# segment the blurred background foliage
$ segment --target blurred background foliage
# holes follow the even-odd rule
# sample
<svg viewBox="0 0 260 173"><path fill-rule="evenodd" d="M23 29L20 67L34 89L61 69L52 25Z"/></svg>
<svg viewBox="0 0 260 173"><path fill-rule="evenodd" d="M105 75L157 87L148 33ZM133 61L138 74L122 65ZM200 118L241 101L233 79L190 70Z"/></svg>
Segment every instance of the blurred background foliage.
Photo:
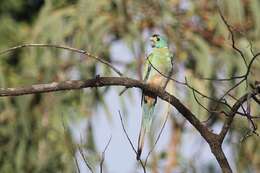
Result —
<svg viewBox="0 0 260 173"><path fill-rule="evenodd" d="M235 32L236 45L245 53L247 62L251 59L250 41L254 52L260 51L260 0L221 0L217 1L205 0L192 1L188 0L97 0L0 0L0 51L24 43L45 43L66 45L85 50L123 67L124 74L140 79L142 63L146 54L146 38L154 32L164 33L171 44L171 48L175 55L176 71L175 77L183 81L185 76L191 85L205 94L218 99L236 80L225 82L207 81L200 79L204 77L213 78L227 78L232 76L244 74L246 70L243 60L233 49L228 31L218 13L216 6L218 4L227 20ZM109 108L104 100L104 96L110 88L97 89L32 95L28 96L1 98L0 103L0 172L6 173L13 172L75 172L76 168L72 158L75 154L73 138L70 134L66 135L62 121L75 121L82 118L90 117L99 105L106 110L107 115L111 115ZM109 68L91 59L68 51L49 48L29 48L17 50L0 58L0 87L13 87L73 79L87 79L99 74L103 76L116 76ZM260 154L259 138L252 136L242 143L238 141L250 128L246 119L238 115L226 143L233 146L237 168L242 172L248 172L260 170ZM201 120L205 120L209 117L209 113L197 104L191 91L184 87L174 84L174 94L182 100ZM124 57L117 59L111 58L110 50L111 45L118 41L123 41L128 47L133 55L132 61L128 62L123 61ZM184 123L173 120L172 143L168 145L181 145L181 139ZM98 158L91 128L95 124L89 124L87 142L81 145ZM247 83L260 82L260 60L256 60L253 66ZM157 157L163 159L180 158L166 166L166 170L171 170L180 163L181 155L177 150L166 156ZM243 84L230 93L237 98L251 88ZM210 121L209 126L217 126L223 119L223 114L216 114ZM198 96L201 103L210 109L216 107L215 103ZM259 116L259 106L251 100L251 110L253 115ZM230 97L225 98L232 104L236 101ZM178 137L174 136L174 132L178 132ZM124 99L120 100L124 103Z"/></svg>

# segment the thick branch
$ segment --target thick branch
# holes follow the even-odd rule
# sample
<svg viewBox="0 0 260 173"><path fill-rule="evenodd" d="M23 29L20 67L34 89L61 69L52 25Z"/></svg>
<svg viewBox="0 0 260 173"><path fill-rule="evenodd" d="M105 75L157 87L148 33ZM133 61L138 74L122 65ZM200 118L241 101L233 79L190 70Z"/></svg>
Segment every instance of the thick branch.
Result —
<svg viewBox="0 0 260 173"><path fill-rule="evenodd" d="M214 155L221 168L223 173L232 173L232 170L222 149L221 144L222 143L217 140L212 139L209 143L211 150L211 151Z"/></svg>
<svg viewBox="0 0 260 173"><path fill-rule="evenodd" d="M163 88L152 85L146 84L144 82L129 78L123 77L96 77L96 78L83 81L79 80L75 80L62 82L55 82L47 84L41 84L33 85L28 87L14 88L0 88L0 97L13 96L25 95L29 94L42 93L59 91L66 90L73 90L78 89L95 87L110 86L114 85L119 86L125 86L130 88L133 87L139 88L143 90L147 93L157 96L162 99L166 101L175 107L199 132L205 138L212 134L206 127L202 125L202 124L191 111L174 96L163 90Z"/></svg>

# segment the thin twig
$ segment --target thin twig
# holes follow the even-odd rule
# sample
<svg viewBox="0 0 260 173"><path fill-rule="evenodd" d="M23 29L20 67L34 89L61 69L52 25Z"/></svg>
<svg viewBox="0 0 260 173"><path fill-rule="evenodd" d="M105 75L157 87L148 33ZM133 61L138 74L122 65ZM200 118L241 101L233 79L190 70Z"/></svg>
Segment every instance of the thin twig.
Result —
<svg viewBox="0 0 260 173"><path fill-rule="evenodd" d="M194 90L192 90L195 101L204 109L209 113L222 113L226 115L227 117L227 113L224 111L218 111L210 110L207 108L201 103L200 102L198 99ZM205 122L209 120L210 118L207 120L203 122Z"/></svg>
<svg viewBox="0 0 260 173"><path fill-rule="evenodd" d="M122 116L120 111L118 111L119 113L121 124L124 132L130 144L133 151L137 154L137 152L128 134L125 128L123 121Z"/></svg>
<svg viewBox="0 0 260 173"><path fill-rule="evenodd" d="M129 87L125 87L121 92L120 90L119 96L121 96L123 94L125 94L123 93L129 89Z"/></svg>
<svg viewBox="0 0 260 173"><path fill-rule="evenodd" d="M76 157L74 157L75 165L76 163L77 172L80 173L81 173L78 162Z"/></svg>
<svg viewBox="0 0 260 173"><path fill-rule="evenodd" d="M174 65L173 56L171 59L171 68L167 77L167 80L164 85L163 88L164 90L167 86L167 85L171 79L170 78L173 74L173 69ZM149 63L151 63L150 60ZM149 59L148 58L148 60L149 60Z"/></svg>
<svg viewBox="0 0 260 173"><path fill-rule="evenodd" d="M125 128L122 117L120 110L119 112L118 110L119 114L121 123L124 133L127 138L128 141L131 146L132 149L135 153L137 156L137 152L128 134ZM143 169L143 172L146 173L146 169L145 165L142 161L141 159L139 160L138 161Z"/></svg>
<svg viewBox="0 0 260 173"><path fill-rule="evenodd" d="M109 139L109 140L104 149L102 153L102 155L100 165L100 173L104 172L103 171L103 165L105 158L105 153L111 141L112 137L111 135Z"/></svg>
<svg viewBox="0 0 260 173"><path fill-rule="evenodd" d="M246 80L245 78L241 80L229 89L218 99L220 100L225 99L223 98L227 95L233 90ZM218 106L217 104L216 108Z"/></svg>
<svg viewBox="0 0 260 173"><path fill-rule="evenodd" d="M243 105L242 103L241 107L244 113L244 116L246 116L249 122L250 122L253 127L252 131L254 132L258 129L257 128L252 119L252 116L249 114L248 114ZM229 95L230 97L237 101L239 100L230 94Z"/></svg>
<svg viewBox="0 0 260 173"><path fill-rule="evenodd" d="M208 96L202 93L198 90L191 86L188 82L186 78L185 77L186 84L188 87L189 88L193 91L200 95L204 98L206 98L210 100L215 102L220 103L228 107L228 108L232 108L231 107L227 102L225 99L225 98L218 99L211 97Z"/></svg>
<svg viewBox="0 0 260 173"><path fill-rule="evenodd" d="M124 75L109 62L96 56L91 54L84 50L78 49L71 47L62 45L46 44L23 44L18 46L12 47L8 49L1 51L0 54L1 55L11 52L15 50L27 47L48 47L67 50L74 52L80 53L97 60L98 61L106 65L112 69L114 71L120 76L122 76Z"/></svg>
<svg viewBox="0 0 260 173"><path fill-rule="evenodd" d="M246 78L249 74L251 69L251 67L253 63L256 59L258 56L259 58L260 52L258 53L257 53L254 55L249 63L246 74L245 73Z"/></svg>
<svg viewBox="0 0 260 173"><path fill-rule="evenodd" d="M244 113L238 112L237 110L237 114L241 115L246 116L246 111L243 105L241 105L241 107ZM228 97L229 96L236 101L238 101L238 99L234 96L232 94L228 93Z"/></svg>
<svg viewBox="0 0 260 173"><path fill-rule="evenodd" d="M252 119L260 119L260 116L251 116Z"/></svg>
<svg viewBox="0 0 260 173"><path fill-rule="evenodd" d="M249 41L250 51L253 56L255 55L254 51L253 50L253 46L251 41Z"/></svg>
<svg viewBox="0 0 260 173"><path fill-rule="evenodd" d="M240 140L241 144L243 142L248 138L254 135L254 134L259 137L259 134L255 131L250 130L246 133L247 134L243 136Z"/></svg>
<svg viewBox="0 0 260 173"><path fill-rule="evenodd" d="M255 96L253 96L254 101L260 105L260 100Z"/></svg>
<svg viewBox="0 0 260 173"><path fill-rule="evenodd" d="M199 77L197 78L203 80L218 81L230 81L236 79L240 79L245 77L245 75L239 75L241 76L236 76L228 78L207 78Z"/></svg>
<svg viewBox="0 0 260 173"><path fill-rule="evenodd" d="M87 160L87 158L86 158L82 149L78 144L78 147L77 147L80 153L81 157L82 157L84 162L90 171L91 173L95 173L94 172L91 166Z"/></svg>
<svg viewBox="0 0 260 173"><path fill-rule="evenodd" d="M236 47L235 41L235 37L230 25L229 25L227 21L222 13L221 8L220 10L219 6L217 6L218 8L219 13L222 20L226 26L231 36L232 44L233 49L239 53L244 62L247 67L248 67L245 57L243 53L240 49Z"/></svg>
<svg viewBox="0 0 260 173"><path fill-rule="evenodd" d="M77 159L75 155L75 148L76 148L73 143L71 143L71 147L69 147L69 149L70 151L73 156L76 166L78 173L80 173L81 172L79 166ZM68 129L65 122L64 117L63 113L62 115L61 113L61 120L62 124L65 134L66 135L67 135L69 130Z"/></svg>
<svg viewBox="0 0 260 173"><path fill-rule="evenodd" d="M83 159L84 162L90 171L92 173L94 173L94 171L91 166L89 162L88 162L86 157L85 156L83 149L81 148L79 144L78 143L77 148L80 154ZM83 139L81 133L80 134L80 142L81 146L83 143Z"/></svg>

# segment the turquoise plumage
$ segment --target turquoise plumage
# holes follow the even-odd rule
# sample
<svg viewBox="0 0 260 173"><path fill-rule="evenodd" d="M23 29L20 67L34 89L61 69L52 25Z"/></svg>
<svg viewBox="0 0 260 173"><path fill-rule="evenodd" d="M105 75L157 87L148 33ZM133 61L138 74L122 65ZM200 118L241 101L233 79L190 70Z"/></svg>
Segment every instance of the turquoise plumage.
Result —
<svg viewBox="0 0 260 173"><path fill-rule="evenodd" d="M150 38L152 45L153 49L151 53L147 58L144 65L143 71L144 81L147 83L163 87L166 87L167 79L168 78L163 77L160 73L167 75L171 74L172 68L172 54L170 53L166 39L159 35L155 34ZM156 98L150 95L150 96L145 93L143 93L142 100L142 122L140 131L138 141L137 160L139 160L141 155L144 144L144 140L145 136L150 130L152 122L154 118L154 110L156 102Z"/></svg>

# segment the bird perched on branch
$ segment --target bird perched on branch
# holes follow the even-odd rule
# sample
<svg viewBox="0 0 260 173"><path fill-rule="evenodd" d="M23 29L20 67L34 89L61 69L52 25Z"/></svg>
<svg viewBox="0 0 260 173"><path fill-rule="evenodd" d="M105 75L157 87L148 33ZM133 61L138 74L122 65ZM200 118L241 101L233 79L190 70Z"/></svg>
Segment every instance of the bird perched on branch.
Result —
<svg viewBox="0 0 260 173"><path fill-rule="evenodd" d="M144 82L162 87L165 89L168 82L169 82L169 78L167 78L167 76L171 77L172 71L173 57L168 47L167 40L163 37L157 34L154 34L150 39L152 48L153 48L151 53L147 58L144 65L143 72L143 78ZM148 93L143 92L142 97L141 103L142 105L142 121L138 139L137 160L140 160L140 157L143 149L145 136L150 130L153 118L154 118L154 110L157 99L157 98Z"/></svg>

